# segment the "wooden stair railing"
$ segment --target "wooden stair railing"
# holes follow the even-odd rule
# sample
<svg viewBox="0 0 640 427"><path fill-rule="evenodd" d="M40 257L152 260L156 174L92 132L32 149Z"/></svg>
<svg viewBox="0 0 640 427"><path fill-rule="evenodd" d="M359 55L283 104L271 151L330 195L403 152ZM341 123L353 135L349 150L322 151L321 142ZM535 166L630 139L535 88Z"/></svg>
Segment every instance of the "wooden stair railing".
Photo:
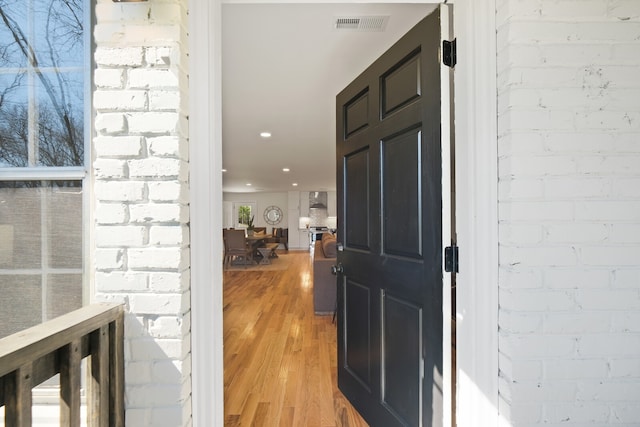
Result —
<svg viewBox="0 0 640 427"><path fill-rule="evenodd" d="M97 303L82 308L4 338L0 340L0 405L5 407L5 426L27 427L32 425L32 388L60 373L60 426L80 427L81 368L82 360L88 358L87 373L87 425L93 427L124 427L124 305L108 303Z"/></svg>

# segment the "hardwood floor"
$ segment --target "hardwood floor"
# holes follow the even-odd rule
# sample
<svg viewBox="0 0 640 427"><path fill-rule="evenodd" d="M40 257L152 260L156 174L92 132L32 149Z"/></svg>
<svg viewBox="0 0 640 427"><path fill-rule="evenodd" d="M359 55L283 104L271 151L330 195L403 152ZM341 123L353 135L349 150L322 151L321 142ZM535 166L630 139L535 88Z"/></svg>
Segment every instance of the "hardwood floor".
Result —
<svg viewBox="0 0 640 427"><path fill-rule="evenodd" d="M224 358L225 426L288 426L350 427L367 425L337 388L336 324L332 324L332 316L315 316L313 312L311 259L308 251L290 251L284 255L290 267L284 271L224 271Z"/></svg>

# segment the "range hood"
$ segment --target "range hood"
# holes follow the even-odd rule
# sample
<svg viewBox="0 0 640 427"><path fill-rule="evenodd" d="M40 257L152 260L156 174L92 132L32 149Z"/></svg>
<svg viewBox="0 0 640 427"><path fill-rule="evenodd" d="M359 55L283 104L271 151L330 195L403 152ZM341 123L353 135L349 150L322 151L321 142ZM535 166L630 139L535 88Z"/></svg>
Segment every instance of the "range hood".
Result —
<svg viewBox="0 0 640 427"><path fill-rule="evenodd" d="M327 192L323 191L321 192L315 191L317 192L309 192L309 209L327 209Z"/></svg>

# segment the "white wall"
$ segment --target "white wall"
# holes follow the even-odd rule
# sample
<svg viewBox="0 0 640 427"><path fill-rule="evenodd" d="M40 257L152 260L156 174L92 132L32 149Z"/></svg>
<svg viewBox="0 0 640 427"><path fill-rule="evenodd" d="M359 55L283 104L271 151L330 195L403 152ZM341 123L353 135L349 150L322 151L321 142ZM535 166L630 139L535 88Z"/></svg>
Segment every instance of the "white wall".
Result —
<svg viewBox="0 0 640 427"><path fill-rule="evenodd" d="M93 142L92 263L93 300L122 301L126 304L125 342L126 414L127 426L186 426L191 424L191 379L189 235L188 152L188 134L186 101L188 97L186 26L186 0L169 0L138 3L115 3L110 0L98 0L96 5L95 50L96 69L94 79L95 137Z"/></svg>
<svg viewBox="0 0 640 427"><path fill-rule="evenodd" d="M640 67L640 1L498 0L497 28L500 266L499 279L500 413L507 426L535 426L640 425Z"/></svg>
<svg viewBox="0 0 640 427"><path fill-rule="evenodd" d="M273 227L278 227L287 228L288 224L288 196L287 192L256 192L254 193L223 193L223 197L224 203L229 202L255 202L257 205L257 211L255 215L254 224L255 226L266 227L269 233ZM273 205L279 207L283 213L283 217L279 224L273 225L268 224L264 219L263 215L266 208Z"/></svg>

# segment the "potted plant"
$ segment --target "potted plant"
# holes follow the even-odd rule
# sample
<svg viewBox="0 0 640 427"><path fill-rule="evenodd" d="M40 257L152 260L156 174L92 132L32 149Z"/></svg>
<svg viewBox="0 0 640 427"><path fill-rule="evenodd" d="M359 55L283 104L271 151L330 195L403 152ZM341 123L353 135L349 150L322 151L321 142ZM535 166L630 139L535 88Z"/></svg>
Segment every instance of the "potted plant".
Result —
<svg viewBox="0 0 640 427"><path fill-rule="evenodd" d="M252 236L254 232L254 216L252 215L249 219L247 223L247 234L250 236Z"/></svg>

